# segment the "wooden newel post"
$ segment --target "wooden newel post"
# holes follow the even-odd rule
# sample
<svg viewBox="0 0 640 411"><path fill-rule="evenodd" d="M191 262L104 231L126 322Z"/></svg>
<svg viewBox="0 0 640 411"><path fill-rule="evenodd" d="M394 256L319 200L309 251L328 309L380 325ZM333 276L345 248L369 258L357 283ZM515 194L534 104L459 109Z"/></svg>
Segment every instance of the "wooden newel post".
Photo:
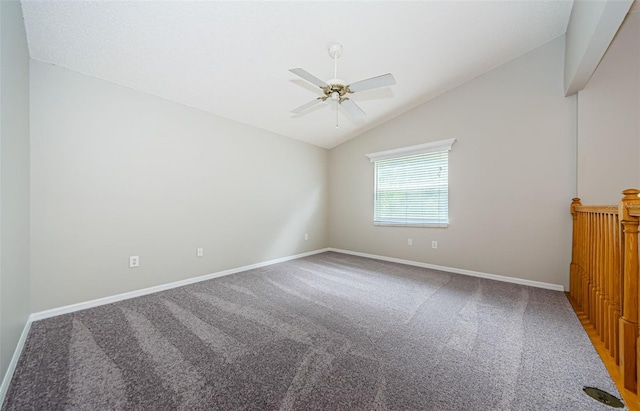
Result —
<svg viewBox="0 0 640 411"><path fill-rule="evenodd" d="M573 228L572 251L572 258L570 266L570 295L575 305L583 309L581 297L582 293L581 287L582 281L582 276L578 269L579 256L578 255L579 249L578 240L579 242L579 237L578 233L580 228L578 222L578 214L575 208L582 205L579 198L573 198L570 210L573 218Z"/></svg>
<svg viewBox="0 0 640 411"><path fill-rule="evenodd" d="M639 271L638 250L638 232L639 218L633 214L640 212L640 200L638 196L640 190L634 189L623 190L624 197L619 204L619 217L623 230L622 234L623 250L623 277L622 316L620 320L620 340L619 344L620 368L625 388L638 393L637 381L638 337L638 275Z"/></svg>

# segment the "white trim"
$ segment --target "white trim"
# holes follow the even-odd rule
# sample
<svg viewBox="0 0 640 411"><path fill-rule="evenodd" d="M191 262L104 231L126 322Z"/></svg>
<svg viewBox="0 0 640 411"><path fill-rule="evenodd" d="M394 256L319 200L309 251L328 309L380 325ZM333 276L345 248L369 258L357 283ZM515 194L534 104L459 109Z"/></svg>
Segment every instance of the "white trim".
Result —
<svg viewBox="0 0 640 411"><path fill-rule="evenodd" d="M375 221L372 223L376 226L402 227L416 227L439 228L446 228L450 225L447 223L414 223L416 224L408 223L394 223L382 221Z"/></svg>
<svg viewBox="0 0 640 411"><path fill-rule="evenodd" d="M4 403L5 396L7 392L15 370L20 356L24 347L31 325L32 321L30 317L29 317L24 327L19 339L8 367L3 378L2 383L0 386L0 405Z"/></svg>
<svg viewBox="0 0 640 411"><path fill-rule="evenodd" d="M367 154L366 155L370 160L372 162L398 157L422 154L433 152L450 151L456 139L452 137L452 139L441 140L422 144L398 148Z"/></svg>
<svg viewBox="0 0 640 411"><path fill-rule="evenodd" d="M29 321L35 321L82 310L112 303L175 288L228 275L283 262L325 252L330 250L327 248L312 251L249 265L178 281L124 293L52 309L34 313L29 316Z"/></svg>
<svg viewBox="0 0 640 411"><path fill-rule="evenodd" d="M398 263L408 265L432 269L481 278L489 279L503 282L512 283L546 289L557 291L564 291L564 285L541 282L518 278L480 272L468 270L425 263L371 254L341 249L329 248L328 251L336 252L351 255Z"/></svg>

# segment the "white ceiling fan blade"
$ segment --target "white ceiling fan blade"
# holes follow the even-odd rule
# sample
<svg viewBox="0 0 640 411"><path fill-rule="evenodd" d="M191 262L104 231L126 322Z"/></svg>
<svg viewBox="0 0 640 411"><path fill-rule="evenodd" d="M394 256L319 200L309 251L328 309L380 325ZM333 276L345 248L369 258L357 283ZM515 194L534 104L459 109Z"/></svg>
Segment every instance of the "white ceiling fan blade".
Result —
<svg viewBox="0 0 640 411"><path fill-rule="evenodd" d="M324 101L322 97L313 100L307 103L292 110L290 111L293 113L299 113L308 109Z"/></svg>
<svg viewBox="0 0 640 411"><path fill-rule="evenodd" d="M352 117L357 118L363 118L367 115L366 114L356 103L349 99L344 99L340 104Z"/></svg>
<svg viewBox="0 0 640 411"><path fill-rule="evenodd" d="M328 87L328 84L301 68L295 68L288 70L291 72L295 74L313 84L321 88Z"/></svg>
<svg viewBox="0 0 640 411"><path fill-rule="evenodd" d="M377 88L389 86L396 84L396 82L392 74L389 73L387 74L363 80L353 83L348 86L351 92L355 92L367 90Z"/></svg>

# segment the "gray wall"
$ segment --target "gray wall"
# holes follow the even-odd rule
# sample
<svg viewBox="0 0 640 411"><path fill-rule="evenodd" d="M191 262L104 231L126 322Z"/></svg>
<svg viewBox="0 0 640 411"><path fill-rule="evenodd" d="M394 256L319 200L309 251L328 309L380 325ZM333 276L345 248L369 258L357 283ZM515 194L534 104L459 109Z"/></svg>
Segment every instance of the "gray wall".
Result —
<svg viewBox="0 0 640 411"><path fill-rule="evenodd" d="M214 115L45 63L31 61L32 243L32 312L44 310L323 248L328 246L326 231L327 195L327 150L218 117ZM140 257L140 268L128 268L128 258L134 254ZM204 257L196 258L196 247L204 248Z"/></svg>
<svg viewBox="0 0 640 411"><path fill-rule="evenodd" d="M621 190L628 188L640 188L640 9L628 15L588 84L578 95L578 195L584 204L617 204L622 197Z"/></svg>
<svg viewBox="0 0 640 411"><path fill-rule="evenodd" d="M30 263L29 248L29 58L20 2L15 1L0 1L0 375L4 376L30 311L29 268Z"/></svg>
<svg viewBox="0 0 640 411"><path fill-rule="evenodd" d="M558 39L329 151L321 149L42 62L31 62L31 173L32 206L31 312L35 312L321 248L328 246L568 286L568 265L570 257L570 198L576 194L576 98L563 98L563 39ZM451 153L451 224L447 229L378 227L372 225L373 168L365 153L454 137L458 139ZM582 122L596 113L621 112L620 95L605 96L606 82L596 94L599 79L595 77L591 88L580 94L580 191L595 190L607 185L589 176L591 159L584 160L590 128ZM612 168L627 152L604 155L597 143L591 151L593 162L608 161ZM140 255L141 267L128 269L129 255ZM585 113L587 97L592 97L594 112ZM195 258L195 247L204 247L205 257ZM20 301L24 305L30 295L13 293ZM609 82L621 75L617 72L605 75ZM22 289L28 284L28 276L19 277ZM439 250L431 250L431 240L439 241ZM595 141L599 144L607 140L599 133ZM612 58L616 45L615 41L606 58ZM638 159L640 149L627 150ZM629 135L633 136L633 123L628 122ZM11 231L27 237L26 230Z"/></svg>
<svg viewBox="0 0 640 411"><path fill-rule="evenodd" d="M568 210L575 188L575 97L565 98L563 92L563 62L564 38L559 38L543 46L420 106L330 151L329 161L330 179L329 234L332 247L470 270L568 286L571 239L571 218ZM373 166L364 155L368 153L449 138L457 138L450 155L450 226L446 228L379 227L372 224L373 208ZM431 249L431 240L438 240L438 250ZM407 238L413 238L413 246L407 246Z"/></svg>

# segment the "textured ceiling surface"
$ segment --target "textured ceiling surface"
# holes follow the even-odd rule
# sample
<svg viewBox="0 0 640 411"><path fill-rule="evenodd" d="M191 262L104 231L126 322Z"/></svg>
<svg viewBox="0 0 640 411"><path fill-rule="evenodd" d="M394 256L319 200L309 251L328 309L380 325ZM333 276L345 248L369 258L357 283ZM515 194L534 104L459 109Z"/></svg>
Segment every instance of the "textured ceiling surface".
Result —
<svg viewBox="0 0 640 411"><path fill-rule="evenodd" d="M216 1L44 1L22 0L30 57L198 108L224 117L323 147L331 148L481 74L529 51L565 33L574 0L446 1L268 2ZM291 114L291 110L321 95L321 90L289 72L290 68L301 67L325 81L333 77L334 64L327 51L332 42L340 42L345 49L338 63L338 77L349 83L390 72L398 82L395 86L355 93L351 98L368 114L364 120L353 119L341 109L337 129L335 108L328 101L300 114Z"/></svg>

